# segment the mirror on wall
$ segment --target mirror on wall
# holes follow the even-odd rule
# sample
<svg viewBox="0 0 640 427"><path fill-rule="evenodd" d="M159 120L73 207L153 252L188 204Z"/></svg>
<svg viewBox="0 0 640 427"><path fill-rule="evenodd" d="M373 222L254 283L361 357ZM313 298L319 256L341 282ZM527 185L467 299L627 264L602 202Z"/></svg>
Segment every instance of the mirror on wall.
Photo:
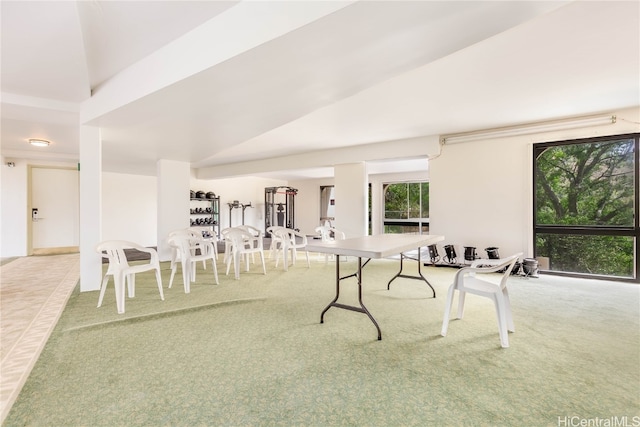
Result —
<svg viewBox="0 0 640 427"><path fill-rule="evenodd" d="M327 221L332 227L335 219L335 209L334 186L332 185L328 186L320 186L320 224L324 225Z"/></svg>

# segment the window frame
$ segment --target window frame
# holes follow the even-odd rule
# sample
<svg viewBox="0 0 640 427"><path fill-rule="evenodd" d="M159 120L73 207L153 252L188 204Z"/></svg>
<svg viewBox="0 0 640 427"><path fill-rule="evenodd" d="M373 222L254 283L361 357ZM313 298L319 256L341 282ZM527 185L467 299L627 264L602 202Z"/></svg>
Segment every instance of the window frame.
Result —
<svg viewBox="0 0 640 427"><path fill-rule="evenodd" d="M532 206L533 210L532 217L532 228L534 257L539 256L536 252L537 234L550 234L584 236L618 236L631 237L635 239L634 252L634 261L633 274L631 278L607 275L567 272L552 270L544 270L544 273L553 275L584 278L599 279L624 282L640 283L640 145L640 133L626 134L538 143L533 143L532 175L533 173ZM634 145L634 224L630 226L589 226L537 225L537 205L536 190L538 183L536 171L537 161L540 154L550 147L606 142L623 139L634 139Z"/></svg>
<svg viewBox="0 0 640 427"><path fill-rule="evenodd" d="M386 218L386 194L387 188L391 185L406 185L408 190L408 186L412 184L420 184L420 212L424 212L423 208L422 185L425 184L430 185L429 180L420 180L412 181L391 181L382 183L382 217L383 233L386 234L386 226L413 227L417 229L416 234L428 234L429 230L429 218L420 217L408 218L404 219L400 218ZM410 212L407 209L407 214Z"/></svg>

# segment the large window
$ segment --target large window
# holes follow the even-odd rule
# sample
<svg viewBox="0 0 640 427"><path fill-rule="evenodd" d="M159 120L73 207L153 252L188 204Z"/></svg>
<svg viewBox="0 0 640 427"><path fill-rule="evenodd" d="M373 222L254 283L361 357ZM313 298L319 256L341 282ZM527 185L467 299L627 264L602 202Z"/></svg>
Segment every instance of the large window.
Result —
<svg viewBox="0 0 640 427"><path fill-rule="evenodd" d="M383 185L383 189L385 202L384 223L384 232L389 234L398 233L404 233L427 234L429 230L429 182L416 182L414 183L388 183Z"/></svg>
<svg viewBox="0 0 640 427"><path fill-rule="evenodd" d="M639 134L539 144L534 145L534 237L536 257L542 257L542 266L550 272L566 274L623 279L638 281L639 264L638 259L640 236L638 190L638 164Z"/></svg>

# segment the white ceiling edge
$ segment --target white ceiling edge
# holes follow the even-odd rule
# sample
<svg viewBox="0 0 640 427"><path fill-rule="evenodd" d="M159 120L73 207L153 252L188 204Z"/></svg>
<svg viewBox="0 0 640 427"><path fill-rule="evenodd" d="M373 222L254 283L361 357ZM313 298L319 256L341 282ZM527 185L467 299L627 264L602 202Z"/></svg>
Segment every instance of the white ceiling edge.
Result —
<svg viewBox="0 0 640 427"><path fill-rule="evenodd" d="M119 108L211 68L255 47L295 30L334 12L350 5L352 1L310 2L268 2L244 1L199 26L125 69L95 89L92 97L83 102L80 119L82 124L99 124L101 118ZM225 40L225 44L216 49L210 49L210 40ZM187 56L184 52L200 52L204 54ZM177 66L174 58L181 58L182 62ZM174 63L174 67L165 67L166 63ZM253 29L249 33L246 28Z"/></svg>
<svg viewBox="0 0 640 427"><path fill-rule="evenodd" d="M62 161L66 163L78 163L79 159L78 155L74 154L55 153L13 150L2 150L2 157L6 160L16 160L39 161ZM42 150L46 150L48 147L42 147Z"/></svg>
<svg viewBox="0 0 640 427"><path fill-rule="evenodd" d="M417 174L421 179L428 174L428 168L429 160L426 156L422 158L401 159L378 161L366 161L366 170L369 177L397 176L403 174ZM287 181L294 181L313 180L334 178L334 166L329 167L285 170L281 171L256 174L251 175L262 178L283 179Z"/></svg>
<svg viewBox="0 0 640 427"><path fill-rule="evenodd" d="M323 167L332 167L337 164L360 162L386 162L404 160L411 158L426 158L440 154L439 134L426 136L352 146L319 150L294 155L229 164L224 164L211 167L197 169L196 175L200 179L214 179L235 176L244 176L265 174L271 172L296 170Z"/></svg>

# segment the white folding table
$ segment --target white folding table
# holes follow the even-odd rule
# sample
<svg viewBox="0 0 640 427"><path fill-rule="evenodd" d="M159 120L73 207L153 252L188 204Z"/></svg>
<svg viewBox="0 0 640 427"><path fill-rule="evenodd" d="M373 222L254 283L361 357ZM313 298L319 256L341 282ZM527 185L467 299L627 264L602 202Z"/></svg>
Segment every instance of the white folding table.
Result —
<svg viewBox="0 0 640 427"><path fill-rule="evenodd" d="M431 245L443 240L444 236L432 235L386 234L367 236L324 242L313 242L306 246L307 251L331 254L335 254L336 270L336 295L333 301L322 311L320 323L324 323L324 314L332 307L340 308L363 313L367 315L378 330L378 340L381 340L381 330L376 321L362 302L362 268L372 259L378 259L400 254L400 270L388 283L388 290L392 281L399 277L422 280L427 283L433 292L435 299L435 290L421 272L420 248ZM357 278L359 307L338 303L341 281L354 276ZM340 256L352 256L358 258L358 272L342 277L340 276ZM418 276L403 274L403 262L405 258L416 260L418 264ZM405 255L405 252L417 250L417 257L415 258ZM363 265L362 258L367 258Z"/></svg>

